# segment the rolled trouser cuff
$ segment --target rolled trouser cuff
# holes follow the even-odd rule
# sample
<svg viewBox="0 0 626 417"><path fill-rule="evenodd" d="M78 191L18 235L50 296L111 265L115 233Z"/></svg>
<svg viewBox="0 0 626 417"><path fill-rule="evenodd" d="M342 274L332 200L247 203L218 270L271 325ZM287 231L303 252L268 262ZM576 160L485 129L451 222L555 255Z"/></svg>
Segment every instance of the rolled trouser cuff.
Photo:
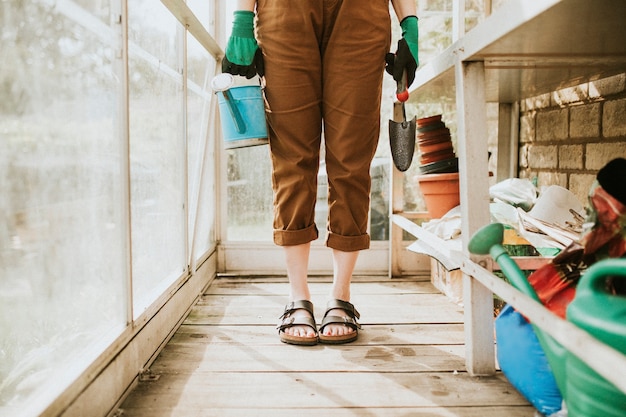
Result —
<svg viewBox="0 0 626 417"><path fill-rule="evenodd" d="M274 243L279 246L293 246L308 243L318 238L319 234L318 230L315 224L314 224L304 229L296 230L274 230L273 235Z"/></svg>
<svg viewBox="0 0 626 417"><path fill-rule="evenodd" d="M361 250L369 249L370 245L370 236L367 234L356 236L344 236L328 232L326 239L326 245L330 248L346 252L360 251Z"/></svg>

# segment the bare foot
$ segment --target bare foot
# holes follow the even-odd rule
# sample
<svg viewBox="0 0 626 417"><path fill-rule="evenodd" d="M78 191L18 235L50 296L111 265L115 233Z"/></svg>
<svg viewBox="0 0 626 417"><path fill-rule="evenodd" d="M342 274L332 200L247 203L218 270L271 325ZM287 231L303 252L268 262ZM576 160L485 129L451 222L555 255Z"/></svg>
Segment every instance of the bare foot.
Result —
<svg viewBox="0 0 626 417"><path fill-rule="evenodd" d="M304 325L294 325L284 329L283 332L288 335L298 337L306 337L308 338L317 336L315 332L310 326ZM309 312L304 309L298 309L293 312L289 317L298 318L302 317L307 318L311 318L313 317Z"/></svg>
<svg viewBox="0 0 626 417"><path fill-rule="evenodd" d="M322 334L326 336L342 336L351 334L355 332L354 329L344 324L331 323L324 327ZM341 309L333 309L328 312L328 316L336 316L346 318L350 318L345 311Z"/></svg>
<svg viewBox="0 0 626 417"><path fill-rule="evenodd" d="M279 323L277 327L279 331L280 340L285 343L300 345L315 345L318 341L318 337L316 323L313 315L314 313L313 304L307 300L300 300L298 301L290 302L285 308L284 312L279 319Z"/></svg>
<svg viewBox="0 0 626 417"><path fill-rule="evenodd" d="M344 301L337 299L333 299L328 302L328 308L321 323L319 339L321 343L336 344L348 343L357 339L360 326L357 320L360 316L358 312L350 302Z"/></svg>

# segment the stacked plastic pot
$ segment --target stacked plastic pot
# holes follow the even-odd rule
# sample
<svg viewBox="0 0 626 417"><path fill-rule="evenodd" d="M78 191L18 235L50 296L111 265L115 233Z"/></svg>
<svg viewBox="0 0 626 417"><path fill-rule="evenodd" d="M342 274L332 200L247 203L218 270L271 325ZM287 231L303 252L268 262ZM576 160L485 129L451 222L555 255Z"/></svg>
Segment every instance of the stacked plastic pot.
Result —
<svg viewBox="0 0 626 417"><path fill-rule="evenodd" d="M449 129L442 120L442 115L436 115L417 120L417 144L420 156L420 164L419 168L422 175L417 176L426 203L427 209L432 218L439 218L460 203L459 188L458 159L455 155Z"/></svg>

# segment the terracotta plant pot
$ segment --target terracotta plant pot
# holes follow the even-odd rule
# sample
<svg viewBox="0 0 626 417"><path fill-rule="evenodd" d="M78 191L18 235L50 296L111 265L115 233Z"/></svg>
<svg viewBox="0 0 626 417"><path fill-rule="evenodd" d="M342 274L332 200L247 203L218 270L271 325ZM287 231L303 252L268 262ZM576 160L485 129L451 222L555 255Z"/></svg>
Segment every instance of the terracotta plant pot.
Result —
<svg viewBox="0 0 626 417"><path fill-rule="evenodd" d="M450 132L448 128L441 128L422 133L418 133L416 136L418 141L441 140L445 139L449 140L451 139Z"/></svg>
<svg viewBox="0 0 626 417"><path fill-rule="evenodd" d="M424 126L420 126L416 128L417 132L421 134L440 129L445 129L446 127L445 123L440 121L438 122L431 123L429 124Z"/></svg>
<svg viewBox="0 0 626 417"><path fill-rule="evenodd" d="M425 164L420 165L420 173L424 174L447 173L458 172L458 158L455 157L450 159L438 161L433 163Z"/></svg>
<svg viewBox="0 0 626 417"><path fill-rule="evenodd" d="M426 126L430 124L441 122L442 116L441 114L437 115L418 119L417 120L416 122L418 127L422 127Z"/></svg>
<svg viewBox="0 0 626 417"><path fill-rule="evenodd" d="M451 141L445 141L443 142L431 144L423 144L419 145L419 150L423 156L424 155L434 152L445 150L449 150L453 149L453 146Z"/></svg>
<svg viewBox="0 0 626 417"><path fill-rule="evenodd" d="M459 205L460 201L459 184L459 172L452 173L427 174L417 176L420 188L425 200L428 212L432 218L440 218L450 210Z"/></svg>

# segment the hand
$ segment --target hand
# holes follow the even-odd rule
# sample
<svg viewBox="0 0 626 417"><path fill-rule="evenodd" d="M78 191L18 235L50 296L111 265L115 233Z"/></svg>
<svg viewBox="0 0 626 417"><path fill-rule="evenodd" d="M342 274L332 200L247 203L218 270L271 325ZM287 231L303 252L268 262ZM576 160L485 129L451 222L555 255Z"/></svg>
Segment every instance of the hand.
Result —
<svg viewBox="0 0 626 417"><path fill-rule="evenodd" d="M415 73L419 64L418 51L418 20L416 16L407 16L402 20L401 25L403 30L402 37L398 42L398 46L395 54L389 52L386 56L386 71L393 76L394 80L400 83L404 71L406 70L407 78L407 88L411 85L415 78Z"/></svg>
<svg viewBox="0 0 626 417"><path fill-rule="evenodd" d="M230 74L244 76L249 79L257 74L264 76L264 64L262 52L259 48L254 35L254 12L248 11L235 11L232 32L227 44L226 49L225 56L222 62L222 72L232 73Z"/></svg>

